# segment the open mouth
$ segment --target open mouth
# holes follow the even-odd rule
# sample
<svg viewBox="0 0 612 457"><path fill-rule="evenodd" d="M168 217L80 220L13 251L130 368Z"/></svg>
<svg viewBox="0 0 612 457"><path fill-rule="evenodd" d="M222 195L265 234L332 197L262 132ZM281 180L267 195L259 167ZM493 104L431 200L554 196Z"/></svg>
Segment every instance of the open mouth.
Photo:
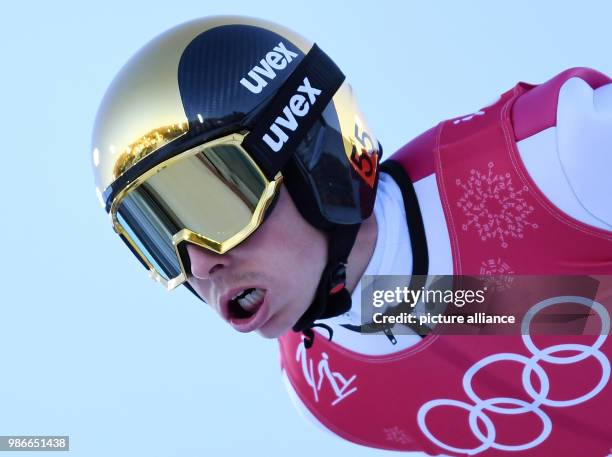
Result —
<svg viewBox="0 0 612 457"><path fill-rule="evenodd" d="M236 295L229 301L229 315L232 320L240 320L249 319L256 314L263 303L265 294L265 290L256 288L247 288Z"/></svg>
<svg viewBox="0 0 612 457"><path fill-rule="evenodd" d="M257 288L247 288L236 294L233 298L229 300L228 311L229 323L237 330L241 332L250 332L258 329L267 322L270 313L266 290Z"/></svg>

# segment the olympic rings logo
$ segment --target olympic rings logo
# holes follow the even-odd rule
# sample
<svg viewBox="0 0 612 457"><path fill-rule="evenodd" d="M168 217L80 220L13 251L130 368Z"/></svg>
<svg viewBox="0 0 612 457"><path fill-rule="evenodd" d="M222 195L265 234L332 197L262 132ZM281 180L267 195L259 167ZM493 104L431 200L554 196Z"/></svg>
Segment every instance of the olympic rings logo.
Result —
<svg viewBox="0 0 612 457"><path fill-rule="evenodd" d="M492 448L504 451L520 451L533 448L545 441L551 432L553 424L550 418L539 406L543 405L553 407L570 407L587 401L603 390L610 378L610 363L607 357L599 350L606 339L610 329L610 318L606 309L598 302L579 296L560 296L544 300L532 307L526 314L521 324L522 341L533 357L529 357L514 353L498 353L483 358L467 370L463 378L463 389L474 405L453 399L436 399L423 404L419 410L417 416L419 426L428 439L440 447L452 452L473 455ZM529 334L530 323L535 315L544 308L557 304L570 302L580 304L596 311L601 320L601 333L592 346L580 344L557 344L544 349L537 348ZM542 361L554 364L572 364L586 359L593 356L602 367L602 376L598 384L589 392L576 398L567 400L555 400L547 398L550 388L549 376L537 362ZM476 373L486 366L499 361L514 361L524 364L521 381L526 392L532 399L531 403L513 397L498 397L482 399L476 395L472 386L472 380ZM443 442L434 436L426 425L426 414L432 409L441 406L457 407L469 411L469 425L472 432L482 444L476 448L468 449L454 447ZM542 421L542 430L536 438L523 444L513 445L497 443L495 426L490 418L486 415L486 411L507 415L534 413ZM537 392L531 381L532 371L539 380L540 387ZM576 355L564 357L552 355L563 351L570 351ZM485 434L478 427L478 420L485 426ZM515 405L512 407L503 407L498 405Z"/></svg>

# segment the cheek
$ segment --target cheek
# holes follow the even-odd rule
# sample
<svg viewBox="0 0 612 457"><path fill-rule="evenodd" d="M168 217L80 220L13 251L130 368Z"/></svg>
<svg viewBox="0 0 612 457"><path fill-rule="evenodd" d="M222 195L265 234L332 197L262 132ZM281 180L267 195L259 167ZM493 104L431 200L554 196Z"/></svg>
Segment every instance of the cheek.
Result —
<svg viewBox="0 0 612 457"><path fill-rule="evenodd" d="M269 218L258 230L246 244L260 252L250 252L258 259L266 258L264 264L275 269L274 274L290 271L294 274L298 270L298 276L315 274L319 277L327 260L327 240L324 234L309 224L301 216L287 192L285 188L281 188L281 194L275 208Z"/></svg>
<svg viewBox="0 0 612 457"><path fill-rule="evenodd" d="M310 226L296 225L284 227L283 233L279 233L279 248L276 254L275 276L282 282L281 287L285 287L281 296L282 301L280 305L288 307L283 313L286 319L290 320L292 325L303 314L312 301L327 259L327 241L323 235Z"/></svg>
<svg viewBox="0 0 612 457"><path fill-rule="evenodd" d="M243 244L240 258L248 268L263 273L274 293L274 298L270 303L273 313L277 315L278 324L290 322L291 326L305 311L312 301L323 270L327 261L327 240L324 233L314 228L304 220L283 187L278 203L271 215L253 235Z"/></svg>
<svg viewBox="0 0 612 457"><path fill-rule="evenodd" d="M275 259L278 264L278 271L282 272L284 270L290 271L302 281L315 275L318 285L318 280L326 262L327 256L327 241L323 233L308 224L299 214L295 214L284 223L271 224L271 231L267 235L276 248L274 255Z"/></svg>

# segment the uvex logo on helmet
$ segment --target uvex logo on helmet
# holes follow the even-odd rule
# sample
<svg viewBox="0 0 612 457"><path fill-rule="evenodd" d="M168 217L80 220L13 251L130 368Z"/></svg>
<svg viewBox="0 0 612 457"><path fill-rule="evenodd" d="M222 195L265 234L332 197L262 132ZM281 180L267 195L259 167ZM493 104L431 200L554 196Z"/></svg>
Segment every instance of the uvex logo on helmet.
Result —
<svg viewBox="0 0 612 457"><path fill-rule="evenodd" d="M260 60L259 65L255 65L248 73L250 80L244 77L239 82L252 93L257 94L261 92L263 88L267 86L268 82L263 78L266 78L271 81L277 76L275 70L282 70L286 68L298 54L287 49L282 41L273 48L273 50L268 52L265 57Z"/></svg>
<svg viewBox="0 0 612 457"><path fill-rule="evenodd" d="M297 129L299 125L296 117L303 117L307 115L311 106L315 103L317 96L321 94L321 90L311 86L308 77L304 77L303 84L297 88L297 93L292 96L287 104L283 109L284 118L282 115L277 117L270 127L269 131L277 137L273 139L268 132L263 136L263 140L274 152L278 152L288 140L289 136L283 129L293 132ZM308 98L301 94L300 93L306 94Z"/></svg>

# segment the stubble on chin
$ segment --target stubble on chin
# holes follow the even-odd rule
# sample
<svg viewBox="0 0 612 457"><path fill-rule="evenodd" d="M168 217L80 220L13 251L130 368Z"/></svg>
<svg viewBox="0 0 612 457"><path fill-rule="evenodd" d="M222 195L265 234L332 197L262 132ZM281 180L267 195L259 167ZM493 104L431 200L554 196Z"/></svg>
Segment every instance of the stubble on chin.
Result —
<svg viewBox="0 0 612 457"><path fill-rule="evenodd" d="M272 339L277 338L290 331L301 315L292 320L288 313L289 309L283 309L272 315L265 325L256 331L261 336L265 338Z"/></svg>

